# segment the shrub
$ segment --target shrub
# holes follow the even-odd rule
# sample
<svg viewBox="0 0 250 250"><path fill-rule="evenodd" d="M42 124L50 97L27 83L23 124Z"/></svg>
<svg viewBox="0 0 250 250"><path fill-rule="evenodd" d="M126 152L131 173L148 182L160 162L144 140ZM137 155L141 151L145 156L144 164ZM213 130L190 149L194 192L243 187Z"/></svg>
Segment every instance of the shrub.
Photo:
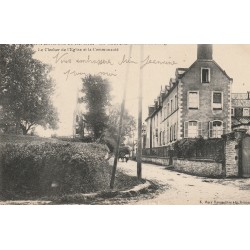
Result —
<svg viewBox="0 0 250 250"><path fill-rule="evenodd" d="M26 143L2 144L0 150L0 167L2 171L2 177L3 181L2 186L3 196L10 198L44 196L55 194L57 195L80 192L92 192L105 189L109 184L110 171L107 163L104 158L108 151L107 147L103 145L92 143L84 143L48 142L34 142Z"/></svg>
<svg viewBox="0 0 250 250"><path fill-rule="evenodd" d="M188 159L193 158L199 159L200 158L205 159L209 159L213 160L217 162L222 162L224 158L224 148L223 139L219 138L210 139L206 139L206 140L201 137L202 138L186 139L185 139L178 141L174 144L174 155L175 157Z"/></svg>

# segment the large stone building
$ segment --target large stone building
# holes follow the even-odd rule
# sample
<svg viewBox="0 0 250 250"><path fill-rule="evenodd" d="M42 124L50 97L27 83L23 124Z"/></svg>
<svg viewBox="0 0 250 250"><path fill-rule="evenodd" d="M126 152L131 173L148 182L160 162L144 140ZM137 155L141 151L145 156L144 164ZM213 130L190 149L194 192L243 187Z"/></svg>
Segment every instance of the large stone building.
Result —
<svg viewBox="0 0 250 250"><path fill-rule="evenodd" d="M149 107L149 113L146 120L147 125L146 148L160 147L165 145L169 145L178 140L185 138L193 138L201 136L204 138L217 138L226 133L231 132L231 87L233 80L226 73L213 59L213 50L212 45L198 45L197 50L197 60L188 68L176 68L175 77L170 79L169 85L162 88L158 97L154 102L154 105Z"/></svg>

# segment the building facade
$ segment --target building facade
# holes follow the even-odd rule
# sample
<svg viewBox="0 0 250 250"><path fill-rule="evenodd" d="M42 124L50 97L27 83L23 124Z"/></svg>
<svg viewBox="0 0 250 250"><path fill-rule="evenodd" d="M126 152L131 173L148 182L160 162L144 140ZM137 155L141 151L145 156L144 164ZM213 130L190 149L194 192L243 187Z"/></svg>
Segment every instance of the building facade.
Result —
<svg viewBox="0 0 250 250"><path fill-rule="evenodd" d="M219 138L223 134L231 132L231 87L233 80L226 73L213 59L213 50L212 45L198 45L197 50L197 60L188 68L176 68L175 77L170 79L169 85L162 88L158 97L154 100L154 105L150 106L148 116L146 120L147 126L146 148L160 147L171 144L177 140L185 138L194 138L202 136L204 138Z"/></svg>
<svg viewBox="0 0 250 250"><path fill-rule="evenodd" d="M250 132L250 91L246 92L248 93L232 93L232 107L231 111L232 123L232 128L233 130L241 128L246 129L249 134Z"/></svg>

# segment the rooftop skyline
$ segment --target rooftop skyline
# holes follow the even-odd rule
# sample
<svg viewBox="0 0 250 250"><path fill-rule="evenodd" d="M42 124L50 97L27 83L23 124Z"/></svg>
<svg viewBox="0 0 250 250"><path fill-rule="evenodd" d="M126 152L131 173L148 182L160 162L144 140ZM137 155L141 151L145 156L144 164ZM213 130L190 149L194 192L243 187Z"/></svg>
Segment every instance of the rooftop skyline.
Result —
<svg viewBox="0 0 250 250"><path fill-rule="evenodd" d="M128 58L129 45L35 45L35 58L52 65L53 69L51 75L55 81L56 85L56 92L53 99L54 104L59 112L60 123L58 131L55 131L59 135L72 135L73 112L76 104L76 98L77 90L81 84L81 79L87 74L98 74L109 80L113 88L112 95L114 96L113 103L121 102L126 69L128 64L129 67L126 107L130 113L137 118L139 73L140 45L133 45L131 58ZM169 84L169 80L174 77L176 68L189 68L197 58L197 45L144 45L143 68L143 121L147 116L148 106L153 104L154 99L159 95L162 87ZM213 58L226 73L233 79L232 90L233 93L243 93L250 90L250 77L248 73L250 65L250 45L213 45ZM53 131L45 131L38 129L39 134L49 136Z"/></svg>

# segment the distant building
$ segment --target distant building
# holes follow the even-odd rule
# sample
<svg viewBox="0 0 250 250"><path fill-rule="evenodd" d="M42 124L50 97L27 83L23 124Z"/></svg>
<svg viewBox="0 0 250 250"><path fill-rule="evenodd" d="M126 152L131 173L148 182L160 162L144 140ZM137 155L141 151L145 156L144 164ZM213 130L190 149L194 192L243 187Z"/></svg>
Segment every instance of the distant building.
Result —
<svg viewBox="0 0 250 250"><path fill-rule="evenodd" d="M246 92L248 93L233 93L232 96L232 106L231 110L232 122L232 129L236 129L241 128L247 129L248 133L250 133L250 91Z"/></svg>
<svg viewBox="0 0 250 250"><path fill-rule="evenodd" d="M87 130L86 122L83 116L83 115L85 111L83 103L80 103L79 101L80 95L80 91L81 90L77 89L76 102L76 104L73 115L73 138L79 137L81 138L85 137L89 135L89 130Z"/></svg>
<svg viewBox="0 0 250 250"><path fill-rule="evenodd" d="M204 138L217 138L226 133L231 132L231 87L233 80L226 73L213 59L213 50L212 45L198 45L197 50L197 60L188 68L176 68L175 77L170 79L169 84L160 90L159 96L154 100L154 105L150 106L148 116L146 120L147 124L146 135L146 148L159 147L169 145L177 140L185 138L193 138L201 136Z"/></svg>

